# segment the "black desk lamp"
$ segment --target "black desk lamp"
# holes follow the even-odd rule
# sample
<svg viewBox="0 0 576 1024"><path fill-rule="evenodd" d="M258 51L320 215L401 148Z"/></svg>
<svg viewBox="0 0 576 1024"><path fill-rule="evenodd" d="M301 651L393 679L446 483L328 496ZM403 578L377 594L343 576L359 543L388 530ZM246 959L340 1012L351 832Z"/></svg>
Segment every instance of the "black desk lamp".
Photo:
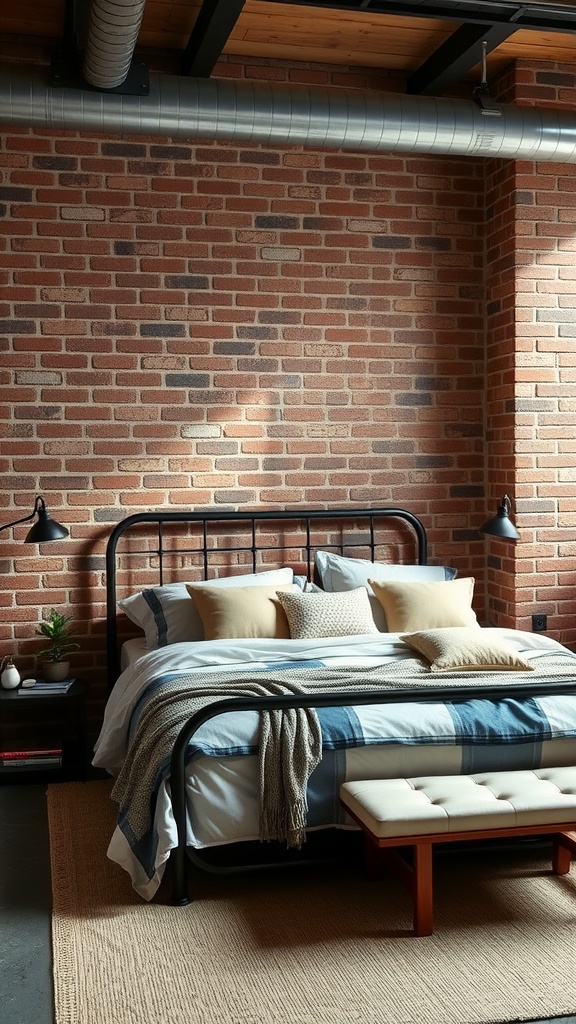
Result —
<svg viewBox="0 0 576 1024"><path fill-rule="evenodd" d="M4 530L22 523L32 521L37 514L38 519L28 532L25 538L25 543L37 543L56 540L63 538L69 535L69 530L57 522L52 520L48 512L43 497L37 496L35 500L33 512L29 515L10 523L0 526L0 531Z"/></svg>
<svg viewBox="0 0 576 1024"><path fill-rule="evenodd" d="M516 540L521 537L514 524L509 517L509 513L511 509L511 501L506 493L502 499L495 516L487 520L480 529L482 533L502 539L507 540Z"/></svg>

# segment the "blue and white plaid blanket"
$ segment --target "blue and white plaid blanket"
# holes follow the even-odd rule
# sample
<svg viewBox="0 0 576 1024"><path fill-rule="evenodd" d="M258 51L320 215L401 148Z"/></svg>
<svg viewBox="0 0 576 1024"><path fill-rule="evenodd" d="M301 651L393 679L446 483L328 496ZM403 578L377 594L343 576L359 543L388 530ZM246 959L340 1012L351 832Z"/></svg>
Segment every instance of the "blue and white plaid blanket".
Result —
<svg viewBox="0 0 576 1024"><path fill-rule="evenodd" d="M319 657L309 657L312 649L303 645L292 659L289 644L279 660L271 660L266 645L258 658L253 651L231 668L218 650L213 664L206 665L206 644L198 665L192 666L184 651L149 655L129 671L115 703L120 709L122 748L125 757L150 697L184 676L188 686L192 667L204 685L213 673L221 677L223 668L236 676L240 687L248 675L254 680L274 672L300 677L310 670L350 667L358 689L364 689L374 667L411 656L411 663L420 667L410 686L430 684L429 695L423 699L317 709L323 757L309 778L306 795L308 828L344 825L338 798L340 783L351 777L384 777L392 775L452 774L576 763L576 656L558 645L532 652L534 671L520 674L492 673L485 675L466 673L466 680L448 673L433 681L424 664L413 661L413 652L401 650L398 640L383 659L374 644L365 642L353 655L337 643ZM259 741L259 714L251 710L216 716L203 724L193 737L189 749L189 771L194 775L194 765L202 758L226 759L245 755L257 760ZM134 837L124 807L119 807L118 829L139 865L133 875L149 880L136 887L148 897L147 884L159 878L159 849L168 845L153 821L144 836ZM95 762L115 772L108 739L119 727L117 718L111 712L97 747ZM148 798L154 804L169 773L169 757L160 760ZM478 698L473 689L487 683L499 688L510 683L510 695L499 691L496 699ZM514 689L521 675L536 688L532 696L514 696ZM434 687L455 685L454 700L434 699ZM560 683L571 692L553 693ZM233 696L234 685L224 695ZM200 645L174 645L178 648Z"/></svg>

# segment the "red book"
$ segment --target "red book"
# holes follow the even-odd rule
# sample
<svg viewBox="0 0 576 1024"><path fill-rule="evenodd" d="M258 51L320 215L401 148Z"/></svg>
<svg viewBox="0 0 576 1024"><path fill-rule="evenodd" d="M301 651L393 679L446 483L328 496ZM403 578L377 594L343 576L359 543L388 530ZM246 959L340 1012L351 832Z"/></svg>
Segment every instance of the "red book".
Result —
<svg viewBox="0 0 576 1024"><path fill-rule="evenodd" d="M62 748L45 748L43 749L20 750L12 751L0 751L0 761L21 759L42 756L62 756Z"/></svg>

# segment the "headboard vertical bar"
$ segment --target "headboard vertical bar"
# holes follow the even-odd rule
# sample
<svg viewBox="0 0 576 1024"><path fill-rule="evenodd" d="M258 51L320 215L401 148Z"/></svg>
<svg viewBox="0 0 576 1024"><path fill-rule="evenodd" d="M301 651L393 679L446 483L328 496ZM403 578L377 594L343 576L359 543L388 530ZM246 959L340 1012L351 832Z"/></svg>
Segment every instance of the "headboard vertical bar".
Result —
<svg viewBox="0 0 576 1024"><path fill-rule="evenodd" d="M370 543L371 561L375 561L375 530L374 517L370 516L369 522L370 530Z"/></svg>
<svg viewBox="0 0 576 1024"><path fill-rule="evenodd" d="M163 523L159 521L158 528L158 547L159 569L159 577L160 585L163 585L164 577L163 569L164 567L164 560L163 556L164 552L163 541Z"/></svg>
<svg viewBox="0 0 576 1024"><path fill-rule="evenodd" d="M204 579L208 579L208 541L207 524L207 520L204 520L202 525L203 525L202 535L203 539L203 567Z"/></svg>
<svg viewBox="0 0 576 1024"><path fill-rule="evenodd" d="M251 547L252 555L252 571L255 573L257 569L257 557L256 534L256 522L255 518L251 518L251 531L252 543Z"/></svg>

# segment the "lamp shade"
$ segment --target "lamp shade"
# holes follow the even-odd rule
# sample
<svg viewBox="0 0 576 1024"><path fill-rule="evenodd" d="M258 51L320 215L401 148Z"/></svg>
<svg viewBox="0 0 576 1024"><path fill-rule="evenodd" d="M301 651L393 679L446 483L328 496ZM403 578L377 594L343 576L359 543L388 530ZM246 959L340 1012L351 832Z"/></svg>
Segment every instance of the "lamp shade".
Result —
<svg viewBox="0 0 576 1024"><path fill-rule="evenodd" d="M65 537L69 535L68 529L51 518L43 502L37 510L38 520L32 525L25 538L25 543L36 543L57 540Z"/></svg>
<svg viewBox="0 0 576 1024"><path fill-rule="evenodd" d="M496 515L486 521L480 529L481 532L487 535L496 537L507 540L516 540L520 538L520 535L509 515L511 504L508 495L504 495L498 508Z"/></svg>
<svg viewBox="0 0 576 1024"><path fill-rule="evenodd" d="M33 525L28 532L25 538L25 543L38 543L47 541L51 541L63 538L69 535L68 529L57 522L52 520L48 512L43 498L38 495L35 500L33 512L29 515L7 524L0 526L0 530L7 529L25 522L29 522L38 516L38 520Z"/></svg>

